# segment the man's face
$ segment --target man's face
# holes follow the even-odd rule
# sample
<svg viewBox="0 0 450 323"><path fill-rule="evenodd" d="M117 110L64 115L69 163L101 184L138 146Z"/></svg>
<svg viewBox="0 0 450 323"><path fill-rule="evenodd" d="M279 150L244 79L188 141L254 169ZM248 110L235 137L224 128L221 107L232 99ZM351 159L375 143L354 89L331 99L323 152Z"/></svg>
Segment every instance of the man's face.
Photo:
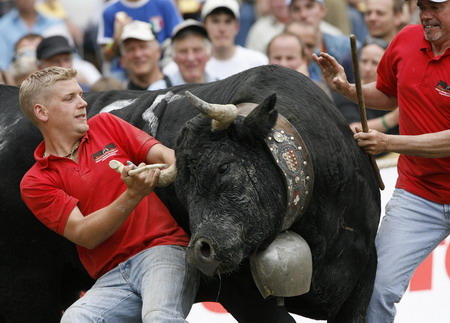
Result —
<svg viewBox="0 0 450 323"><path fill-rule="evenodd" d="M205 19L204 24L207 31L212 44L214 48L225 48L234 46L234 41L237 34L239 30L239 23L232 15L225 13L215 13L208 15Z"/></svg>
<svg viewBox="0 0 450 323"><path fill-rule="evenodd" d="M76 79L72 79L70 80L58 81L53 85L52 89L47 92L45 97L43 106L47 113L47 117L46 124L54 131L70 135L78 136L84 134L88 129L86 109L87 105L86 101L83 98L83 92Z"/></svg>
<svg viewBox="0 0 450 323"><path fill-rule="evenodd" d="M42 69L53 66L55 66L67 68L72 68L73 64L73 58L71 53L61 53L63 54L58 54L42 60L40 63L39 68Z"/></svg>
<svg viewBox="0 0 450 323"><path fill-rule="evenodd" d="M367 9L365 13L365 20L368 30L369 34L374 37L385 39L389 42L393 36L397 31L397 29L401 23L401 18L400 13L396 15L394 13L393 0L367 0Z"/></svg>
<svg viewBox="0 0 450 323"><path fill-rule="evenodd" d="M424 31L425 38L435 46L446 47L450 47L450 2L436 3L425 0L419 0L417 3L419 10L419 15Z"/></svg>
<svg viewBox="0 0 450 323"><path fill-rule="evenodd" d="M281 36L274 39L270 45L269 51L269 63L279 65L290 69L297 70L302 64L306 64L306 61L302 55L301 50L300 44L299 40L295 38L295 36L287 36Z"/></svg>
<svg viewBox="0 0 450 323"><path fill-rule="evenodd" d="M385 51L384 49L379 46L375 44L371 44L364 46L361 52L359 63L359 67L361 76L361 83L365 84L376 81L377 77L377 68L380 61Z"/></svg>
<svg viewBox="0 0 450 323"><path fill-rule="evenodd" d="M156 41L143 41L135 39L127 39L123 44L122 48L121 65L127 70L130 75L141 76L145 76L150 74L154 69L158 67L158 62L161 54L160 49Z"/></svg>
<svg viewBox="0 0 450 323"><path fill-rule="evenodd" d="M173 43L174 59L179 68L181 75L186 83L205 82L204 78L205 68L206 64L210 57L206 39L199 35L191 34L177 40Z"/></svg>
<svg viewBox="0 0 450 323"><path fill-rule="evenodd" d="M289 11L290 19L294 21L298 21L303 22L310 24L317 29L320 23L326 15L326 10L324 6L320 3L314 0L292 0L292 1L289 7Z"/></svg>

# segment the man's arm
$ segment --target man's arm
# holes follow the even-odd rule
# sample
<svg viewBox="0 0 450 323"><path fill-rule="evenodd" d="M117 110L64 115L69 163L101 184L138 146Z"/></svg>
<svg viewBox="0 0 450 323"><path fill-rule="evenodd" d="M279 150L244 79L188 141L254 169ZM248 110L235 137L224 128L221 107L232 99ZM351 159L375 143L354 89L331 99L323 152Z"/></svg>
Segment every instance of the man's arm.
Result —
<svg viewBox="0 0 450 323"><path fill-rule="evenodd" d="M109 205L86 216L82 214L78 207L75 207L70 215L63 234L65 237L78 245L91 249L96 247L114 234L126 220L130 214L142 200L142 199L153 191L158 181L160 174L160 169L149 170L133 176L128 176L128 172L135 166L125 166L122 172L121 177L126 185L126 190L115 200ZM175 159L175 155L173 150L161 144L154 144L146 155L146 164L155 164L159 163L170 164L174 163Z"/></svg>
<svg viewBox="0 0 450 323"><path fill-rule="evenodd" d="M358 98L355 84L350 84L347 79L344 69L333 56L323 52L320 53L320 57L313 53L313 59L316 61L320 68L325 81L332 90L338 92L352 101L358 103ZM376 82L372 82L364 85L362 88L365 105L374 109L387 110L394 110L398 105L396 97L391 97L380 91L376 87Z"/></svg>
<svg viewBox="0 0 450 323"><path fill-rule="evenodd" d="M79 245L89 249L94 248L112 236L126 220L130 214L142 200L146 196L152 192L158 180L160 173L160 169L149 170L133 176L128 176L128 172L134 166L126 166L123 170L121 176L126 185L126 190L115 200L109 205L86 216L82 214L78 207L74 208L69 217L63 233L64 237Z"/></svg>
<svg viewBox="0 0 450 323"><path fill-rule="evenodd" d="M358 144L366 153L374 155L383 152L395 152L400 154L411 155L420 157L435 158L450 157L450 130L446 130L438 132L419 135L388 135L371 129L368 133L361 132L361 129L357 128L357 132L354 137Z"/></svg>
<svg viewBox="0 0 450 323"><path fill-rule="evenodd" d="M165 146L161 144L156 144L152 146L152 147L148 152L146 159L146 163L149 164L156 164L161 163L170 165L174 163L175 161L175 154L174 150Z"/></svg>

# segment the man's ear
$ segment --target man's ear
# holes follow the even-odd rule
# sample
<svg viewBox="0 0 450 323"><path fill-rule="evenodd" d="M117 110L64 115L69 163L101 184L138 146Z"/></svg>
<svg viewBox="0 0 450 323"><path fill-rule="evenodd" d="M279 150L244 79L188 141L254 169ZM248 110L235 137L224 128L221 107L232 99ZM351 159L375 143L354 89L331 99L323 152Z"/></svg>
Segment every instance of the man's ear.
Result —
<svg viewBox="0 0 450 323"><path fill-rule="evenodd" d="M48 111L47 109L44 105L40 104L35 104L33 108L33 111L38 121L45 122L48 120Z"/></svg>

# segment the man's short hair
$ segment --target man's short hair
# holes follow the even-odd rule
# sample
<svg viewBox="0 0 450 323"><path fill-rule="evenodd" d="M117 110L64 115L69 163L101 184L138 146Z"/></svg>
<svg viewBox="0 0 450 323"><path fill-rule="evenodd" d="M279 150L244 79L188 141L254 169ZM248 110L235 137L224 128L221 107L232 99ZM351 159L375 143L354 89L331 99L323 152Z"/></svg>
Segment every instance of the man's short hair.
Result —
<svg viewBox="0 0 450 323"><path fill-rule="evenodd" d="M305 53L305 46L303 42L300 37L295 34L288 31L284 31L276 35L271 39L266 48L266 56L270 58L270 48L274 41L280 38L289 37L293 38L298 42L300 49L300 54L302 58L305 58L306 54Z"/></svg>
<svg viewBox="0 0 450 323"><path fill-rule="evenodd" d="M34 105L41 102L45 103L47 98L48 90L58 81L70 80L76 78L77 72L75 69L59 67L52 66L33 73L26 79L22 83L19 90L19 101L20 107L25 116L31 120L36 125L36 118L33 111Z"/></svg>

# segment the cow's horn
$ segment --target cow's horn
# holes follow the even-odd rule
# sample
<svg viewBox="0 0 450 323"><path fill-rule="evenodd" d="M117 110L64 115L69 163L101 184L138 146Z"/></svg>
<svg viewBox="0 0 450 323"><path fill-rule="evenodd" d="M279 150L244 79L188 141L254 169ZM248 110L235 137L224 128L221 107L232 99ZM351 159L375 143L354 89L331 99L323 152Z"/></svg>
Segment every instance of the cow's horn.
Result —
<svg viewBox="0 0 450 323"><path fill-rule="evenodd" d="M161 170L160 176L157 185L159 187L165 187L171 184L175 181L177 173L177 170L174 162L171 166L166 169Z"/></svg>
<svg viewBox="0 0 450 323"><path fill-rule="evenodd" d="M195 107L203 114L207 116L212 119L212 130L223 130L227 128L236 118L237 114L237 107L232 104L223 105L217 104L211 104L204 101L194 95L188 91L184 92L188 98Z"/></svg>

